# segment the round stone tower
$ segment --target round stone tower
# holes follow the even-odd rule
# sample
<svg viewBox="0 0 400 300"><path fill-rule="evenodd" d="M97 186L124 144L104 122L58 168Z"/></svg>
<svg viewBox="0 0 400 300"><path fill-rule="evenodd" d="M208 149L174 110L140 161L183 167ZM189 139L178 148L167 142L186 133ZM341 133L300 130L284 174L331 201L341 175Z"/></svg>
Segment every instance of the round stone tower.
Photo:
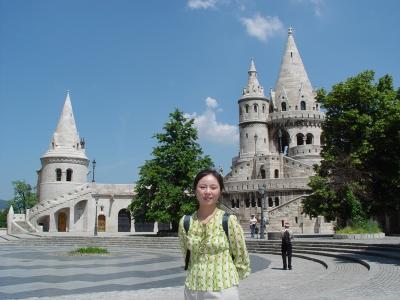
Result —
<svg viewBox="0 0 400 300"><path fill-rule="evenodd" d="M41 157L41 168L38 172L38 197L40 202L53 199L60 195L73 191L74 188L87 182L87 177L89 161L85 153L85 141L79 137L75 122L69 93L67 93L63 109L57 126L50 143L48 151Z"/></svg>
<svg viewBox="0 0 400 300"><path fill-rule="evenodd" d="M269 105L269 100L265 97L263 88L260 84L257 77L257 73L253 58L248 72L249 76L247 85L243 90L242 97L238 100L239 110L239 121L240 143L240 158L253 157L256 155L265 155L269 153L269 148L267 120Z"/></svg>

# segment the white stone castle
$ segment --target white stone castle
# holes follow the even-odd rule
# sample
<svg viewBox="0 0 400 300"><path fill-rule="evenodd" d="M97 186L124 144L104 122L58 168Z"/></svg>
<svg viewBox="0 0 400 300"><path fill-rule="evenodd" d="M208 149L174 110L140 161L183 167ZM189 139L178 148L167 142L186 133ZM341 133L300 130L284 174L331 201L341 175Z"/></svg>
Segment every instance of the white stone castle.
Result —
<svg viewBox="0 0 400 300"><path fill-rule="evenodd" d="M239 102L240 151L238 156L233 158L231 170L225 177L225 192L223 196L222 207L238 216L246 231L250 214L260 215L262 209L269 219L268 231L279 231L285 222L289 220L295 233L332 233L332 224L324 222L322 217L310 218L302 214L302 199L312 191L307 184L314 173L312 164L319 163L322 140L321 125L325 117L315 100L315 93L309 80L293 37L292 30L289 28L288 39L275 89L270 91L270 98L266 97L263 88L258 81L256 68L253 59L250 66L248 83ZM39 232L72 232L86 234L146 231L158 232L158 224L135 224L131 217L128 207L134 197L134 184L100 184L88 181L89 161L85 153L85 141L79 137L74 118L70 97L68 92L59 121L50 143L48 150L41 158L41 168L38 172L38 182L37 187L39 203L24 214L14 214L11 207L8 216L8 233ZM265 206L259 191L261 185L266 187Z"/></svg>
<svg viewBox="0 0 400 300"><path fill-rule="evenodd" d="M309 177L314 174L313 166L321 161L320 153L323 140L321 125L325 118L324 114L315 99L316 95L309 80L293 37L292 28L288 32L288 37L275 90L271 90L269 99L265 94L264 90L258 81L256 68L253 59L250 66L247 85L243 90L242 97L238 100L239 116L240 147L238 156L233 158L231 170L225 177L225 192L223 198L223 206L239 217L245 230L252 213L260 217L262 208L269 223L267 227L267 231L279 231L283 226L284 222L289 222L296 233L332 233L332 224L324 221L324 217L310 218L302 213L302 199L312 191L308 185ZM265 189L264 199L259 191L263 185Z"/></svg>

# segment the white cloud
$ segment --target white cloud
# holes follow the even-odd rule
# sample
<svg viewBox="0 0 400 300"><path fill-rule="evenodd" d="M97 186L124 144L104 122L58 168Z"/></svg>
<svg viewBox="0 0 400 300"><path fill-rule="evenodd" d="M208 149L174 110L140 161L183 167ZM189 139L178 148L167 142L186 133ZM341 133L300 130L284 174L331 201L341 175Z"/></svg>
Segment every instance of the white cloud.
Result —
<svg viewBox="0 0 400 300"><path fill-rule="evenodd" d="M217 121L216 113L220 111L217 100L207 96L206 103L206 109L203 113L199 115L196 113L188 114L184 114L189 118L194 118L194 126L197 128L200 140L211 142L217 144L234 144L238 142L239 138L238 127L234 125L226 124Z"/></svg>
<svg viewBox="0 0 400 300"><path fill-rule="evenodd" d="M188 0L187 4L189 8L194 9L203 9L214 8L217 2L217 0Z"/></svg>
<svg viewBox="0 0 400 300"><path fill-rule="evenodd" d="M267 42L267 40L283 30L284 27L283 24L277 16L273 17L268 16L264 17L257 13L253 18L241 18L242 24L244 24L246 28L248 34L257 38L262 41Z"/></svg>
<svg viewBox="0 0 400 300"><path fill-rule="evenodd" d="M210 97L207 97L206 100L206 104L208 108L216 108L218 107L218 103L217 100Z"/></svg>

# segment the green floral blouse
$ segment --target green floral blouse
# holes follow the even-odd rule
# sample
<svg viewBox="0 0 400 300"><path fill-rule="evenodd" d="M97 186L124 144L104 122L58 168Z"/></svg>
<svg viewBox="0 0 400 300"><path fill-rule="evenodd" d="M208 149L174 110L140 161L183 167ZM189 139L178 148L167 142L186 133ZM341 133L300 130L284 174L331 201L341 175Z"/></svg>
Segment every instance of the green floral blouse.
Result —
<svg viewBox="0 0 400 300"><path fill-rule="evenodd" d="M250 261L246 246L242 229L237 220L236 216L230 215L228 224L231 248L222 226L222 219L225 211L218 209L214 216L211 218L207 224L202 224L198 219L197 212L192 215L188 234L186 234L183 224L184 217L181 219L179 225L179 234L181 249L184 256L186 255L186 251L190 250L191 254L187 277L185 283L186 287L192 290L203 291L219 291L239 284L239 280L247 277L250 273ZM231 255L233 255L234 261Z"/></svg>

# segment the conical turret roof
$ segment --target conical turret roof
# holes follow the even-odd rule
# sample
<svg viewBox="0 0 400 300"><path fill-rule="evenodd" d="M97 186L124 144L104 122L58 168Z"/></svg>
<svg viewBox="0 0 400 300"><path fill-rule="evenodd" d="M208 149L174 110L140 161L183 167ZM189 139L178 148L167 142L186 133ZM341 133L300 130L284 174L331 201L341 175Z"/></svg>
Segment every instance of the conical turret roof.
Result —
<svg viewBox="0 0 400 300"><path fill-rule="evenodd" d="M264 93L264 89L260 84L257 77L257 73L254 61L254 59L251 59L250 67L248 73L249 74L247 86L243 89L243 98L252 97L265 97Z"/></svg>
<svg viewBox="0 0 400 300"><path fill-rule="evenodd" d="M64 104L63 109L56 128L49 146L49 149L44 156L68 156L82 158L87 158L85 154L85 150L81 144L75 121L70 97L69 92L67 92L66 98Z"/></svg>
<svg viewBox="0 0 400 300"><path fill-rule="evenodd" d="M313 90L312 86L307 74L293 36L293 32L292 28L289 28L288 33L288 37L286 46L282 60L279 76L275 88L275 98L276 102L282 102L282 100L289 103L293 108L298 104L300 100L310 101L314 101Z"/></svg>

